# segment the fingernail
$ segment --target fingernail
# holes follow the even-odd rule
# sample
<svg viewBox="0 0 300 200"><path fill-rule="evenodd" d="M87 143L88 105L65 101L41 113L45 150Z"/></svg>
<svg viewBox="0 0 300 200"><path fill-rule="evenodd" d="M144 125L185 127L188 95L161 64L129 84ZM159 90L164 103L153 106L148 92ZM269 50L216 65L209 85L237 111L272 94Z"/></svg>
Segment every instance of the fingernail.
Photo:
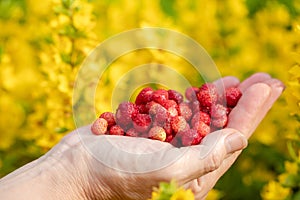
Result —
<svg viewBox="0 0 300 200"><path fill-rule="evenodd" d="M242 134L238 133L233 133L225 138L226 149L228 154L232 153L236 151L244 149L247 145L247 140Z"/></svg>

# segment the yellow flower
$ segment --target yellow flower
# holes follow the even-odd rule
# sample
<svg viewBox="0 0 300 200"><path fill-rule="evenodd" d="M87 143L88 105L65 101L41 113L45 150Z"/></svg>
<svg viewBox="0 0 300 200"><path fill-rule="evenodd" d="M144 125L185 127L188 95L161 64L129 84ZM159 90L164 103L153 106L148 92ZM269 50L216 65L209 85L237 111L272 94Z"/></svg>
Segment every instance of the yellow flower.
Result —
<svg viewBox="0 0 300 200"><path fill-rule="evenodd" d="M222 199L220 198L224 195L223 192L220 191L215 189L211 189L213 190L210 190L206 198L206 200L213 200Z"/></svg>
<svg viewBox="0 0 300 200"><path fill-rule="evenodd" d="M181 188L175 192L171 197L170 200L192 200L194 199L194 195L190 189L186 190L185 190L182 188Z"/></svg>
<svg viewBox="0 0 300 200"><path fill-rule="evenodd" d="M285 169L287 173L288 171L288 173L297 175L298 173L298 163L294 162L285 161L287 162L283 163L285 164Z"/></svg>
<svg viewBox="0 0 300 200"><path fill-rule="evenodd" d="M168 183L162 182L159 184L159 188L154 187L152 194L151 200L194 200L194 195L190 189L185 190L184 188L178 186L174 180L172 180L172 181Z"/></svg>
<svg viewBox="0 0 300 200"><path fill-rule="evenodd" d="M264 200L284 200L290 195L291 191L291 189L289 188L285 188L279 183L275 181L270 181L263 189L262 193L261 195Z"/></svg>

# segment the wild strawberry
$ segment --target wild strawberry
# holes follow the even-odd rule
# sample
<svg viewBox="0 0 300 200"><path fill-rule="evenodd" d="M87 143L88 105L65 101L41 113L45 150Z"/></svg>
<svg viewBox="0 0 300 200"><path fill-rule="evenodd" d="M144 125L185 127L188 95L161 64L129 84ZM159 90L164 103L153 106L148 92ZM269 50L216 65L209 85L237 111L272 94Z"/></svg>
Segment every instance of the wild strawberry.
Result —
<svg viewBox="0 0 300 200"><path fill-rule="evenodd" d="M212 125L218 128L222 128L226 126L228 122L228 118L227 115L225 115L217 118L213 118L212 121Z"/></svg>
<svg viewBox="0 0 300 200"><path fill-rule="evenodd" d="M149 87L145 87L147 88L142 89L138 95L137 96L135 102L135 104L139 105L142 104L146 104L146 103L151 101L152 99L153 89Z"/></svg>
<svg viewBox="0 0 300 200"><path fill-rule="evenodd" d="M167 109L168 109L172 107L176 108L178 111L178 103L177 105L176 101L172 100L168 100L164 101L161 105Z"/></svg>
<svg viewBox="0 0 300 200"><path fill-rule="evenodd" d="M218 96L217 89L215 85L211 83L205 83L199 88L199 92L197 94L197 98L200 103L200 106L203 107L210 107L217 102L218 98Z"/></svg>
<svg viewBox="0 0 300 200"><path fill-rule="evenodd" d="M172 129L174 133L183 132L184 132L190 129L189 125L184 118L185 117L180 116L176 116L171 119L171 123Z"/></svg>
<svg viewBox="0 0 300 200"><path fill-rule="evenodd" d="M169 143L173 145L175 147L179 147L177 148L182 147L181 141L181 137L179 138L178 136L174 136L176 137L173 137L171 141Z"/></svg>
<svg viewBox="0 0 300 200"><path fill-rule="evenodd" d="M152 100L162 105L163 103L169 99L168 95L168 91L163 89L159 89L155 91L152 94Z"/></svg>
<svg viewBox="0 0 300 200"><path fill-rule="evenodd" d="M126 130L130 128L132 124L132 118L138 114L138 111L136 105L130 102L124 102L120 104L119 105L116 112L116 123L122 127L122 128Z"/></svg>
<svg viewBox="0 0 300 200"><path fill-rule="evenodd" d="M103 118L99 118L95 120L91 127L92 134L93 132L96 135L102 135L106 133L107 131L108 124L106 120Z"/></svg>
<svg viewBox="0 0 300 200"><path fill-rule="evenodd" d="M210 113L212 118L220 118L227 115L227 108L220 104L214 104L213 106L212 104L211 111Z"/></svg>
<svg viewBox="0 0 300 200"><path fill-rule="evenodd" d="M196 145L200 144L201 140L202 140L203 136L202 136L198 133L199 132L193 129L191 129L187 131L183 134L182 133L181 139L182 145L185 146Z"/></svg>
<svg viewBox="0 0 300 200"><path fill-rule="evenodd" d="M124 134L124 130L120 127L122 126L116 125L112 126L109 130L109 134L112 135L118 135L123 136Z"/></svg>
<svg viewBox="0 0 300 200"><path fill-rule="evenodd" d="M149 108L149 111L148 111L151 116L155 116L157 114L162 110L165 110L166 112L166 108L165 108L160 104L153 101L152 101L147 104Z"/></svg>
<svg viewBox="0 0 300 200"><path fill-rule="evenodd" d="M190 87L185 90L185 95L186 99L190 101L191 102L197 100L197 93L199 92L199 88L197 87Z"/></svg>
<svg viewBox="0 0 300 200"><path fill-rule="evenodd" d="M136 105L138 112L139 113L144 114L148 114L149 110L147 107L147 104L139 104L137 105Z"/></svg>
<svg viewBox="0 0 300 200"><path fill-rule="evenodd" d="M177 104L179 104L183 102L183 95L177 91L175 90L170 90L172 89L168 90L168 95L170 100L174 100Z"/></svg>
<svg viewBox="0 0 300 200"><path fill-rule="evenodd" d="M166 133L164 129L162 127L158 126L155 126L151 128L148 133L148 137L152 139L163 141L167 140L166 139Z"/></svg>
<svg viewBox="0 0 300 200"><path fill-rule="evenodd" d="M162 126L164 129L167 135L172 135L173 133L171 122L171 117L168 117L165 122L164 122Z"/></svg>
<svg viewBox="0 0 300 200"><path fill-rule="evenodd" d="M190 108L188 103L184 102L182 102L179 106L179 115L183 116L186 121L189 121L191 119L192 115L193 114L191 109Z"/></svg>
<svg viewBox="0 0 300 200"><path fill-rule="evenodd" d="M209 114L208 114L204 112L200 111L200 112L195 113L192 118L191 123L192 127L194 127L196 122L201 121L205 123L205 124L209 126L211 122L211 118L210 118Z"/></svg>
<svg viewBox="0 0 300 200"><path fill-rule="evenodd" d="M171 134L167 135L166 136L165 142L169 142L170 143L174 138L175 137Z"/></svg>
<svg viewBox="0 0 300 200"><path fill-rule="evenodd" d="M209 126L202 121L198 121L194 124L193 129L196 130L201 137L205 137L206 135L210 133L210 126Z"/></svg>
<svg viewBox="0 0 300 200"><path fill-rule="evenodd" d="M210 133L214 132L221 129L223 128L219 128L214 126L210 126Z"/></svg>
<svg viewBox="0 0 300 200"><path fill-rule="evenodd" d="M171 107L167 109L167 114L169 118L170 116L170 118L178 116L178 109L174 107Z"/></svg>
<svg viewBox="0 0 300 200"><path fill-rule="evenodd" d="M211 113L211 107L205 106L200 106L200 111L204 112L210 115Z"/></svg>
<svg viewBox="0 0 300 200"><path fill-rule="evenodd" d="M192 113L196 113L200 111L200 104L198 100L194 100L196 101L189 102L189 105L192 111Z"/></svg>
<svg viewBox="0 0 300 200"><path fill-rule="evenodd" d="M150 108L155 104L159 104L160 106L160 104L154 101L149 101L151 102L146 103L145 108L146 113L149 113Z"/></svg>
<svg viewBox="0 0 300 200"><path fill-rule="evenodd" d="M129 129L129 130L125 132L125 136L138 137L139 135L138 131L136 129L132 128Z"/></svg>
<svg viewBox="0 0 300 200"><path fill-rule="evenodd" d="M137 114L137 115L133 117L133 125L136 130L136 131L140 132L144 132L148 131L151 125L151 117L147 114Z"/></svg>
<svg viewBox="0 0 300 200"><path fill-rule="evenodd" d="M148 132L142 132L144 133L139 133L139 135L137 136L145 138L150 138L148 136Z"/></svg>
<svg viewBox="0 0 300 200"><path fill-rule="evenodd" d="M116 124L114 113L110 112L105 112L101 114L100 117L101 118L103 118L107 121L108 125L108 129L112 126Z"/></svg>
<svg viewBox="0 0 300 200"><path fill-rule="evenodd" d="M157 103L156 103L152 105L149 110L149 114L151 115L155 122L157 122L159 124L163 124L166 120L168 116L167 111L168 110L161 105Z"/></svg>
<svg viewBox="0 0 300 200"><path fill-rule="evenodd" d="M232 107L236 106L238 102L242 95L242 93L239 88L235 87L231 87L231 88L226 89L225 94L227 105L227 106Z"/></svg>
<svg viewBox="0 0 300 200"><path fill-rule="evenodd" d="M227 108L227 110L226 114L229 115L233 108L229 107L225 107Z"/></svg>

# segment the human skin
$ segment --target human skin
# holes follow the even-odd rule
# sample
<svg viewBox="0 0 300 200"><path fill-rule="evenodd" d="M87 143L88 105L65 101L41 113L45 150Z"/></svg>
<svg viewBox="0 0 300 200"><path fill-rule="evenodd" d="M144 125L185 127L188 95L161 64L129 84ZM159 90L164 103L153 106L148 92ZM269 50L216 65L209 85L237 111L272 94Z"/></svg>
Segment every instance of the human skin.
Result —
<svg viewBox="0 0 300 200"><path fill-rule="evenodd" d="M0 199L75 199L146 199L150 197L152 189L162 181L170 181L174 178L181 186L192 189L196 199L204 199L220 178L230 167L247 145L247 141L284 89L284 85L278 80L265 73L257 73L240 83L236 77L225 77L215 82L216 85L223 85L227 87L236 86L240 88L243 95L235 108L231 111L227 128L208 134L199 145L177 148L168 143L141 138L105 135L99 136L93 135L90 130L90 125L76 129L67 135L45 155L0 179ZM146 154L146 160L140 158Z"/></svg>

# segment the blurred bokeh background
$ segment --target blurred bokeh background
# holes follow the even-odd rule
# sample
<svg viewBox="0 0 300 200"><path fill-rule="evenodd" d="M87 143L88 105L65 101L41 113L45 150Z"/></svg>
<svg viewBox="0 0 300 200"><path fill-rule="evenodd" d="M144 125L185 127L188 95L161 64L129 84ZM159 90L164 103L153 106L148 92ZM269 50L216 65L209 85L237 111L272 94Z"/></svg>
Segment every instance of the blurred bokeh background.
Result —
<svg viewBox="0 0 300 200"><path fill-rule="evenodd" d="M256 72L266 72L283 81L286 86L286 90L259 127L250 141L248 147L230 170L224 175L210 195L210 199L224 199L228 200L241 199L295 200L300 198L300 176L299 172L300 156L300 66L300 1L296 0L145 0L138 1L120 0L45 0L41 1L31 0L0 0L0 178L45 153L67 133L75 128L72 112L72 90L78 69L91 50L104 40L121 32L135 28L152 27L163 27L188 35L202 45L211 56L223 76L234 75L242 80ZM121 57L113 63L102 77L101 85L97 88L102 92L96 98L98 113L110 109L111 92L122 75L134 66L152 62L161 63L173 67L189 77L192 84L199 85L200 77L194 77L186 70L188 63L181 58L168 52L152 50L140 50Z"/></svg>

